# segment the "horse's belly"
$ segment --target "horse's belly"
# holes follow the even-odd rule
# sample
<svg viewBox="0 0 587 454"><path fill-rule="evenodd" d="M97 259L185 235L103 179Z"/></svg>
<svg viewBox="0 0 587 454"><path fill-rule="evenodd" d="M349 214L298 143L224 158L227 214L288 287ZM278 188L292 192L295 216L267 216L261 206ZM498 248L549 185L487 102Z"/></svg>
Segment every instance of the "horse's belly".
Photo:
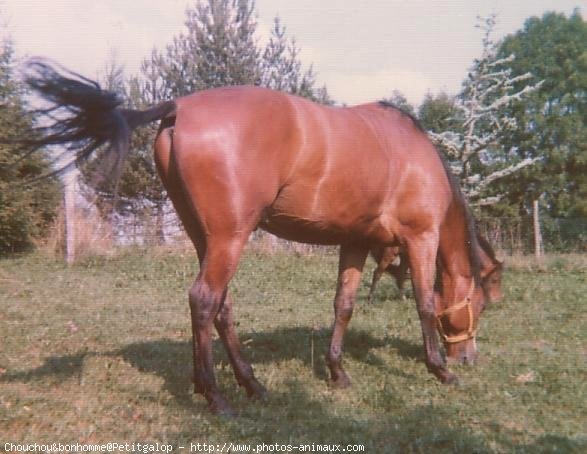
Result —
<svg viewBox="0 0 587 454"><path fill-rule="evenodd" d="M260 228L279 237L287 240L305 243L329 245L340 244L350 237L348 232L335 226L325 224L318 220L305 219L284 214L273 215L273 214L268 216L263 217L259 225Z"/></svg>
<svg viewBox="0 0 587 454"><path fill-rule="evenodd" d="M388 243L393 241L393 236L387 227L382 224L380 213L375 204L365 200L361 203L354 204L348 199L343 203L323 204L316 206L306 199L304 203L288 204L286 198L279 198L272 206L265 210L258 227L285 239L298 242L329 245L338 244L350 241L365 241L381 243Z"/></svg>

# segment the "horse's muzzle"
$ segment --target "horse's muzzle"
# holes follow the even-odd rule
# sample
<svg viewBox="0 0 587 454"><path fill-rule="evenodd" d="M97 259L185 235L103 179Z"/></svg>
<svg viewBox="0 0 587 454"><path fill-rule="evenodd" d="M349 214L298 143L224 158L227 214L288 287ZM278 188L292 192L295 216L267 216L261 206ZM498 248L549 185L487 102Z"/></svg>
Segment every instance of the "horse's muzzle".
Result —
<svg viewBox="0 0 587 454"><path fill-rule="evenodd" d="M466 364L471 365L476 362L478 354L475 338L456 343L445 343L446 357L447 364Z"/></svg>

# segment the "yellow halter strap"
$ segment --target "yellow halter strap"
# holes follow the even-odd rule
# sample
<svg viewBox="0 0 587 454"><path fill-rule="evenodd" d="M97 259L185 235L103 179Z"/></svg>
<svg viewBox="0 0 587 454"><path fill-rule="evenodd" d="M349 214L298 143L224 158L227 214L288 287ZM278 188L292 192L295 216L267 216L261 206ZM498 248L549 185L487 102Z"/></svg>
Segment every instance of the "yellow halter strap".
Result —
<svg viewBox="0 0 587 454"><path fill-rule="evenodd" d="M437 320L438 330L445 343L455 343L464 341L473 338L476 333L476 327L474 326L474 322L471 297L475 289L475 281L473 277L471 282L471 286L465 298L460 302L445 309L436 315ZM447 335L443 327L441 319L443 317L454 313L460 310L466 306L468 313L468 319L469 321L467 331L461 334L455 335Z"/></svg>

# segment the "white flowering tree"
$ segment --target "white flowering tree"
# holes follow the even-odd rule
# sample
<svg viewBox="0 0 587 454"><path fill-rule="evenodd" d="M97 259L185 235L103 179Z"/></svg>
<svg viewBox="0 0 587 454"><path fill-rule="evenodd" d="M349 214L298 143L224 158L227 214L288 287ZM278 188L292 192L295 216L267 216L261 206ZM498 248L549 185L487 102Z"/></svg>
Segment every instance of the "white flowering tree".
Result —
<svg viewBox="0 0 587 454"><path fill-rule="evenodd" d="M491 37L497 18L493 15L480 20L478 27L484 31L482 57L475 61L459 95L455 100L454 107L456 128L440 132L430 132L430 136L447 155L451 169L458 178L466 195L473 205L490 205L496 203L503 197L504 193L497 193L491 183L521 170L537 161L539 157L524 157L524 153L514 147L505 147L503 138L512 130L516 128L516 122L509 112L510 107L540 86L542 82L526 85L519 89L521 83L531 80L532 74L528 73L514 77L508 65L516 58L513 54L505 58L496 58L497 48Z"/></svg>

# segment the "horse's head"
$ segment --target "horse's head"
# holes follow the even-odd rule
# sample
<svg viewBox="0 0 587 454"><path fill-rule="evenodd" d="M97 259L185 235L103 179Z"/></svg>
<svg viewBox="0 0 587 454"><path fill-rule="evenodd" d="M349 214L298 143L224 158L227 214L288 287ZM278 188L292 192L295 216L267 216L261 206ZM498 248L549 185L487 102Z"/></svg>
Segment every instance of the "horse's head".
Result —
<svg viewBox="0 0 587 454"><path fill-rule="evenodd" d="M485 294L485 297L488 303L497 303L501 301L503 297L501 286L502 280L502 275L504 267L504 261L498 259L494 250L489 241L483 236L477 233L477 242L478 246L477 251L481 266L480 269L481 284Z"/></svg>
<svg viewBox="0 0 587 454"><path fill-rule="evenodd" d="M435 300L437 324L438 331L444 344L446 352L447 363L463 363L470 364L474 363L477 357L476 334L480 315L484 308L485 292L483 288L475 285L476 281L472 280L467 292L460 300L453 297L448 298L439 292L435 292Z"/></svg>
<svg viewBox="0 0 587 454"><path fill-rule="evenodd" d="M481 270L482 287L485 294L485 297L488 303L499 303L503 299L502 286L502 277L504 266L504 262L496 259L492 262L492 266Z"/></svg>

